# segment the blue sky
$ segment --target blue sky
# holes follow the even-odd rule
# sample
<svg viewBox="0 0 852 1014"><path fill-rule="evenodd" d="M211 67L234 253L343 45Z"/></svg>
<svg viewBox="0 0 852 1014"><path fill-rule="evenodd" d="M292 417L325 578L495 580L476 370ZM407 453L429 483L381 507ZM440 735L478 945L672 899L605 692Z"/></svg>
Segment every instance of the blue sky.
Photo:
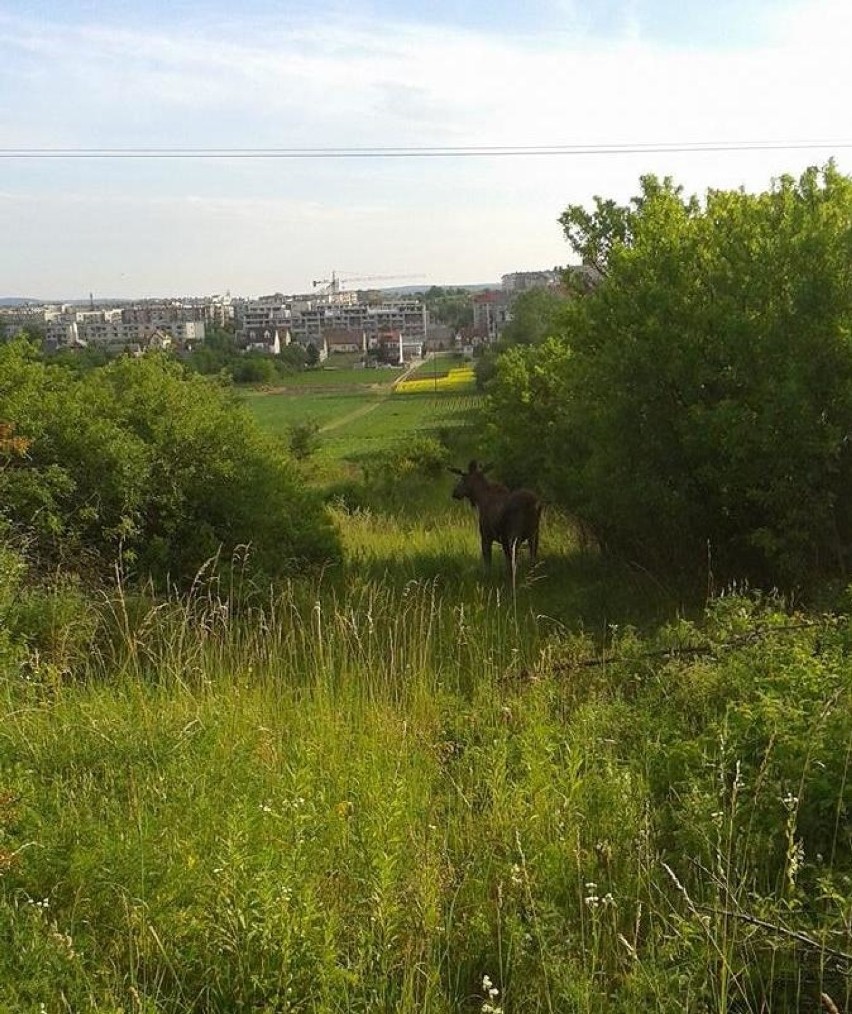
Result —
<svg viewBox="0 0 852 1014"><path fill-rule="evenodd" d="M553 266L570 258L556 220L568 202L589 202L595 193L626 200L645 171L672 175L692 193L715 187L766 188L772 177L835 157L843 171L852 170L849 98L852 93L852 5L846 0L603 1L553 0L523 5L450 2L394 4L381 0L318 4L245 0L241 4L184 0L112 3L77 0L0 3L0 135L2 148L341 147L687 143L717 141L834 141L817 150L496 158L265 160L141 160L0 159L0 294L61 298L160 295L300 291L331 271L442 283L495 281L504 272Z"/></svg>

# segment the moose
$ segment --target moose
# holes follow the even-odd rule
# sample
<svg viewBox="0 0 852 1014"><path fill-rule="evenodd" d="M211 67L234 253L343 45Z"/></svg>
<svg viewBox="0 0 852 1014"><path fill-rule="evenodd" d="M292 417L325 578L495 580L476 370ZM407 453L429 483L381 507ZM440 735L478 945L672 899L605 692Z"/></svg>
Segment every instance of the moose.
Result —
<svg viewBox="0 0 852 1014"><path fill-rule="evenodd" d="M452 497L457 500L466 499L478 510L483 563L486 569L490 569L492 545L495 541L501 545L510 571L514 574L519 543L527 542L533 563L537 556L542 505L537 496L528 489L510 490L502 484L489 481L484 473L488 466L482 467L477 460L472 460L466 471L454 468L449 470L460 477L452 493Z"/></svg>

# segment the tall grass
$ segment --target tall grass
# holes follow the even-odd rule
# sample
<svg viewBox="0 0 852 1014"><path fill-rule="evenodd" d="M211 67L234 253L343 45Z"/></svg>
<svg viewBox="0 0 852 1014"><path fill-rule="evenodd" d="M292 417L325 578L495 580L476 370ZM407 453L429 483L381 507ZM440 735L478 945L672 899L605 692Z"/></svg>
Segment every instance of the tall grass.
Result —
<svg viewBox="0 0 852 1014"><path fill-rule="evenodd" d="M604 641L554 623L535 609L535 581L511 602L505 585L462 573L462 594L452 580L370 577L366 557L347 575L327 574L259 596L206 573L190 595L157 602L121 589L87 606L74 638L59 639L3 669L0 743L0 1008L9 1010L186 1011L747 1011L814 1009L821 991L848 1007L850 934L849 754L852 742L852 681L848 630L837 618L793 619L773 602L720 599L699 627L682 620L648 637L611 625ZM357 517L368 533L376 519Z"/></svg>

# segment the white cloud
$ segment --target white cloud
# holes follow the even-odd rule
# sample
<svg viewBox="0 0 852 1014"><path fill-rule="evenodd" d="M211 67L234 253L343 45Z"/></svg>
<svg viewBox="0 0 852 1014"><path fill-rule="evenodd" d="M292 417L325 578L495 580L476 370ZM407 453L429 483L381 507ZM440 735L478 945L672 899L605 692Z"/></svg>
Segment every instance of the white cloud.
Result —
<svg viewBox="0 0 852 1014"><path fill-rule="evenodd" d="M40 25L0 16L8 53L0 84L13 100L0 108L0 128L6 146L426 146L852 139L846 134L848 94L852 94L852 8L843 0L813 0L783 9L761 49L680 49L656 46L626 31L615 41L596 39L573 27L577 8L569 0L559 36L511 38L441 27L334 22L263 34L200 26L195 33ZM692 192L711 186L765 187L773 175L826 160L833 151L481 159L353 160L310 162L0 163L3 215L27 226L23 244L0 254L4 285L32 292L80 286L79 263L104 273L103 264L127 264L148 290L171 291L297 287L338 262L366 273L394 274L396 264L446 282L496 278L504 271L568 259L555 219L565 205L598 193L626 198L643 171L672 174ZM56 241L44 257L43 236L74 235L75 242ZM840 168L849 166L848 154L840 150ZM84 221L93 210L99 225Z"/></svg>

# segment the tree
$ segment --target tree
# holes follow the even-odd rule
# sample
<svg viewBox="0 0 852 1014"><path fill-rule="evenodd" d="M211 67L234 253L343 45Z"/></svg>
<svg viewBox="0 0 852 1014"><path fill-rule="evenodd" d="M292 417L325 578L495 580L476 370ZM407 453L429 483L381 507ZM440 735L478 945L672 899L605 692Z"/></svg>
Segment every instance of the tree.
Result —
<svg viewBox="0 0 852 1014"><path fill-rule="evenodd" d="M433 321L445 325L456 331L473 324L473 310L472 293L468 290L461 288L448 289L440 286L432 286L422 297Z"/></svg>
<svg viewBox="0 0 852 1014"><path fill-rule="evenodd" d="M491 392L488 418L504 455L521 468L526 460L542 474L549 493L588 520L606 543L647 565L679 572L705 568L709 548L717 572L787 585L846 568L852 549L852 295L852 181L829 166L807 171L798 181L783 176L768 192L709 191L703 203L687 198L669 181L643 177L640 194L624 207L598 199L591 214L569 207L562 219L569 243L603 270L605 279L586 299L572 301L562 318L560 339L526 350L511 350Z"/></svg>
<svg viewBox="0 0 852 1014"><path fill-rule="evenodd" d="M282 348L278 360L278 368L280 373L290 373L300 371L305 367L307 360L307 353L304 346L296 342L291 343Z"/></svg>
<svg viewBox="0 0 852 1014"><path fill-rule="evenodd" d="M635 230L642 227L644 209L648 203L659 199L673 198L680 203L682 188L675 186L671 177L666 177L660 182L653 174L640 177L641 193L633 198L628 205L623 206L610 199L594 196L595 211L591 213L581 205L569 205L558 221L562 225L565 236L575 253L581 257L583 263L592 266L604 277L608 274L610 255L616 250L632 246L635 236ZM695 212L699 208L696 199L692 197L688 206L690 211Z"/></svg>
<svg viewBox="0 0 852 1014"><path fill-rule="evenodd" d="M235 358L228 367L235 383L250 384L273 384L278 376L274 360L269 354L250 352Z"/></svg>
<svg viewBox="0 0 852 1014"><path fill-rule="evenodd" d="M500 340L507 346L514 344L537 344L560 330L560 318L566 306L567 295L558 289L546 288L534 288L518 295L511 305L511 318L501 333Z"/></svg>
<svg viewBox="0 0 852 1014"><path fill-rule="evenodd" d="M512 345L538 345L547 338L560 333L564 329L561 320L570 297L564 290L538 287L519 294L512 303L510 320L503 329L498 340L478 358L475 367L477 382L480 387L485 387L495 374L499 356Z"/></svg>
<svg viewBox="0 0 852 1014"><path fill-rule="evenodd" d="M319 424L314 418L307 418L291 425L288 437L288 445L291 453L297 461L303 461L310 457L317 449L319 445Z"/></svg>

